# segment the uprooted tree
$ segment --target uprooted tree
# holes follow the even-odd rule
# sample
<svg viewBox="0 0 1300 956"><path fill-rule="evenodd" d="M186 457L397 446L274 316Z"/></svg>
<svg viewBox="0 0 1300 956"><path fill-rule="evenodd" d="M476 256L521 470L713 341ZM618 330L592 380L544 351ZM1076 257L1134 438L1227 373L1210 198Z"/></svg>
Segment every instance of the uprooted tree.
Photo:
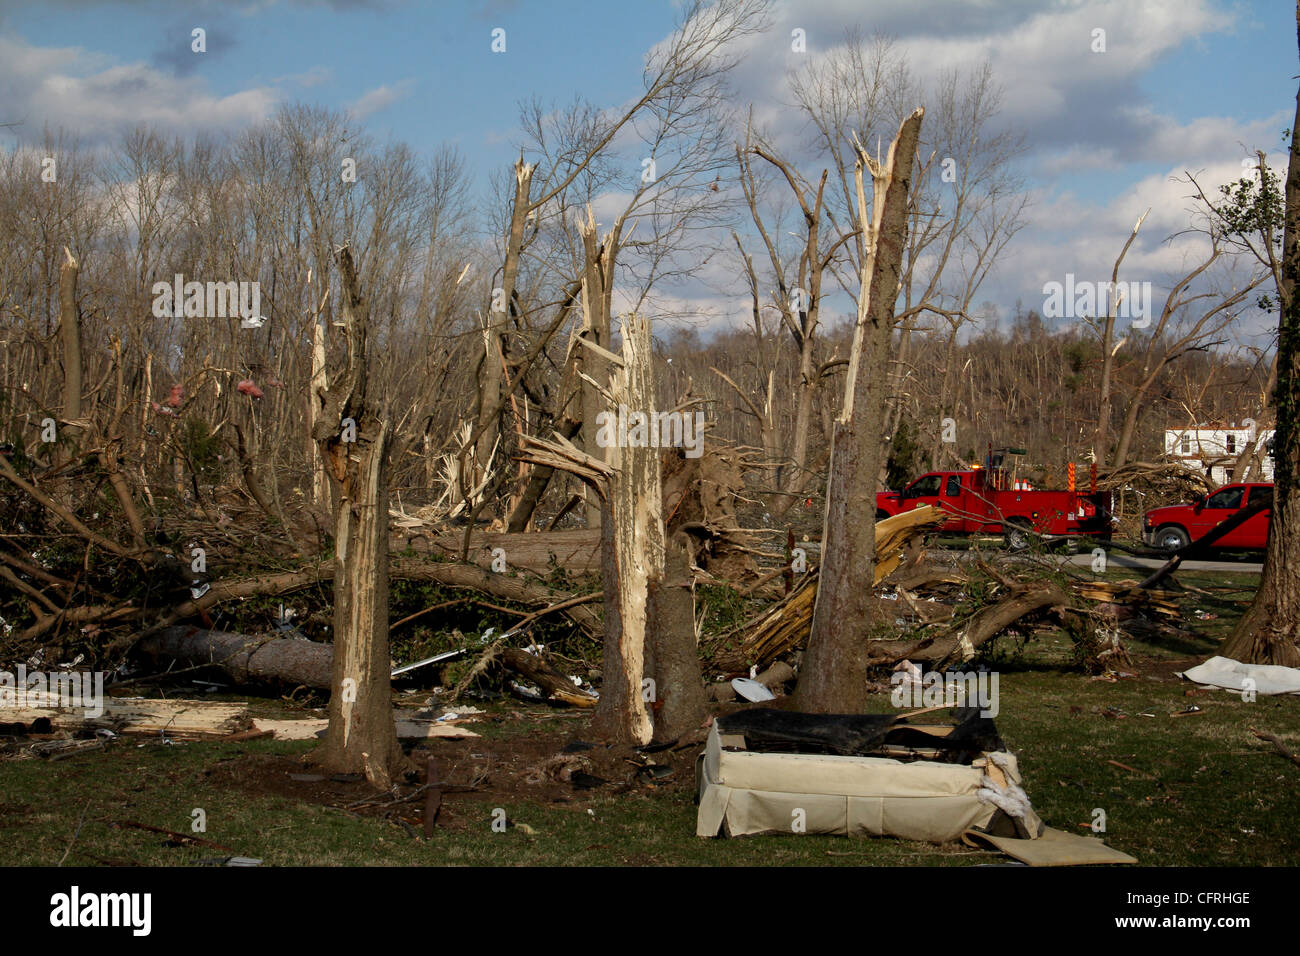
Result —
<svg viewBox="0 0 1300 956"><path fill-rule="evenodd" d="M872 619L870 599L875 565L875 492L883 456L882 436L888 397L888 371L903 250L906 242L908 197L923 111L920 107L903 121L883 164L869 156L860 142L855 142L858 155L855 167L858 225L866 242L856 323L842 410L834 425L823 537L822 570L809 640L796 693L798 708L809 713L861 713L866 702L867 638ZM872 209L867 211L863 170L870 170L873 187Z"/></svg>

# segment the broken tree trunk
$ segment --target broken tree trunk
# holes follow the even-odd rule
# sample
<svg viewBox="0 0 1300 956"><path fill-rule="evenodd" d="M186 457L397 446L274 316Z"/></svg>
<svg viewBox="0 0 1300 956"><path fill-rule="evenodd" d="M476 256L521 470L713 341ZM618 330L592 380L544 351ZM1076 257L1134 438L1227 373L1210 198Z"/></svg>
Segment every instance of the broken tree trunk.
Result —
<svg viewBox="0 0 1300 956"><path fill-rule="evenodd" d="M313 322L311 376L308 400L309 408L309 425L313 433L321 412L320 404L311 397L328 388L325 341L326 332L325 323L318 319ZM333 503L330 497L330 487L326 465L320 456L314 454L311 459L313 463L312 472L312 501L318 508L329 509L333 514Z"/></svg>
<svg viewBox="0 0 1300 956"><path fill-rule="evenodd" d="M602 559L607 611L611 594L616 596L618 615L617 636L607 633L604 641L602 695L592 722L593 732L610 741L643 745L651 741L653 730L643 695L648 590L664 577L664 533L659 452L647 442L635 447L630 439L627 447L607 448L608 462L614 470L609 482L606 511L602 525ZM634 315L624 318L622 367L616 367L612 376L611 403L645 415L647 424L654 421L655 393L649 327L643 316Z"/></svg>
<svg viewBox="0 0 1300 956"><path fill-rule="evenodd" d="M330 771L363 774L374 787L386 790L405 765L392 720L388 628L388 506L387 463L390 428L387 412L367 396L368 364L368 316L350 251L345 245L338 253L342 294L342 320L347 340L347 365L342 375L330 377L337 385L317 392L313 399L321 401L321 414L312 432L329 471L334 494L334 632L335 648L328 734L313 758Z"/></svg>
<svg viewBox="0 0 1300 956"><path fill-rule="evenodd" d="M617 252L618 238L613 230L604 242L597 242L597 226L592 208L588 203L586 220L579 219L577 224L584 250L584 262L581 290L583 326L577 337L604 350L610 349L612 334L612 296L613 268ZM598 446L596 417L602 406L602 399L594 382L608 381L608 363L596 349L570 349L577 366L581 402L579 447L592 458L606 460L605 451ZM585 512L588 528L595 528L603 519L604 505L592 499L588 490Z"/></svg>
<svg viewBox="0 0 1300 956"><path fill-rule="evenodd" d="M923 111L919 108L903 121L882 167L855 139L858 225L867 241L853 344L849 362L843 409L833 428L820 579L810 637L795 695L799 709L811 713L859 713L866 704L867 638L875 555L875 491L883 453L881 441L887 402L889 356L907 227L908 197ZM873 210L867 212L863 171L869 168L873 183Z"/></svg>
<svg viewBox="0 0 1300 956"><path fill-rule="evenodd" d="M530 194L532 177L536 167L523 161L522 155L514 166L516 188L506 243L501 286L493 288L483 337L484 349L478 369L478 387L475 433L477 437L474 450L477 463L485 468L495 448L500 434L499 418L504 406L505 339L514 305L514 294L526 223L530 210ZM460 461L465 492L474 487L479 477L464 475L465 457L469 450L462 449Z"/></svg>
<svg viewBox="0 0 1300 956"><path fill-rule="evenodd" d="M80 448L83 431L82 417L82 381L83 373L80 312L77 300L78 262L65 246L65 260L59 269L59 296L60 318L59 328L62 347L64 368L63 391L63 435L68 439L67 460L75 458Z"/></svg>

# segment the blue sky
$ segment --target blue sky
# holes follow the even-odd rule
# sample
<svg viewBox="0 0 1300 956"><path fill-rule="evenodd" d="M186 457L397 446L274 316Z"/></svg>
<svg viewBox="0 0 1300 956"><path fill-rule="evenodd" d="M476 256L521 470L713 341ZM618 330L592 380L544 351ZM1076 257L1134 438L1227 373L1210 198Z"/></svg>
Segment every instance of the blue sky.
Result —
<svg viewBox="0 0 1300 956"><path fill-rule="evenodd" d="M181 134L239 129L269 115L279 103L299 101L350 109L377 139L403 139L425 154L444 142L458 146L485 192L490 170L506 168L517 151L517 100L530 95L560 106L579 94L612 109L639 92L643 57L674 28L677 6L669 0L630 2L494 0L480 3L324 0L247 0L228 3L101 2L70 0L18 4L0 1L0 104L24 125L8 135L15 143L38 135L45 124L65 126L92 142L107 141L142 118ZM1031 192L1030 220L983 291L1006 313L1018 298L1036 306L1036 288L1067 271L1102 277L1142 209L1154 207L1126 264L1161 284L1187 261L1188 250L1163 241L1188 226L1187 188L1170 180L1187 169L1214 186L1233 176L1250 148L1263 147L1282 165L1280 132L1292 122L1298 65L1292 9L1280 0L969 0L797 0L776 3L771 32L752 41L735 79L737 107L752 102L769 117L782 117L790 28L806 28L810 57L829 47L849 24L892 33L919 72L988 58L1007 93L1001 121L1024 134L1029 148L1021 167ZM1092 26L1108 30L1105 54L1087 51ZM190 53L190 29L206 28L208 53ZM491 53L491 30L506 29L507 54Z"/></svg>

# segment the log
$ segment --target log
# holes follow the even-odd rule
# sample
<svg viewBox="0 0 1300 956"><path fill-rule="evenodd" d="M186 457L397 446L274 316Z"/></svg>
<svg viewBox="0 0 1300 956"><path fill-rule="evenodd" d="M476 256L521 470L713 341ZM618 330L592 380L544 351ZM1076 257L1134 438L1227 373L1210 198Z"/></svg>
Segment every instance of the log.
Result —
<svg viewBox="0 0 1300 956"><path fill-rule="evenodd" d="M572 681L552 668L541 658L518 648L503 648L498 658L504 667L522 676L542 689L550 700L582 708L594 708L599 700L577 687Z"/></svg>
<svg viewBox="0 0 1300 956"><path fill-rule="evenodd" d="M956 655L963 661L973 656L974 650L1028 614L1045 607L1071 604L1071 597L1054 583L1011 594L996 604L981 609L962 625L917 641L874 641L869 646L870 658L873 664L892 663L906 659L915 662L941 663Z"/></svg>
<svg viewBox="0 0 1300 956"><path fill-rule="evenodd" d="M470 565L445 562L430 562L420 559L389 560L389 579L433 581L451 587L469 589L525 604L547 605L566 601L576 596L520 576L496 573ZM302 570L217 582L200 598L183 602L173 607L147 634L196 616L225 600L255 596L284 594L333 578L335 563L327 561ZM562 611L591 635L600 636L602 628L599 615L584 605L572 605ZM0 471L5 461L0 456Z"/></svg>
<svg viewBox="0 0 1300 956"><path fill-rule="evenodd" d="M256 681L276 682L322 689L330 689L334 651L333 645L298 639L271 638L228 632L203 630L191 627L173 627L140 641L137 649L158 661L171 660L186 666L216 666L237 683ZM543 660L520 649L504 648L496 656L503 666L541 687L550 699L575 707L594 707L599 699L576 687L568 678L556 671Z"/></svg>
<svg viewBox="0 0 1300 956"><path fill-rule="evenodd" d="M247 704L198 700L153 700L107 698L103 699L103 713L90 717L85 707L71 707L52 702L45 706L39 702L32 706L4 708L3 714L7 722L29 725L43 717L54 727L69 732L88 728L112 730L120 734L138 734L155 736L161 733L171 737L199 737L224 738L238 731L247 711Z"/></svg>
<svg viewBox="0 0 1300 956"><path fill-rule="evenodd" d="M215 666L237 683L260 681L285 683L294 686L303 685L318 689L330 689L334 646L306 640L267 637L181 626L174 626L140 640L137 649L157 662L172 661L184 666Z"/></svg>
<svg viewBox="0 0 1300 956"><path fill-rule="evenodd" d="M550 575L557 567L574 576L595 575L599 573L599 529L573 531L526 533L475 533L471 536L468 558L476 566L491 569L496 549L503 551L507 567L511 570L522 570L544 576ZM448 559L457 559L465 542L462 534L428 535L413 530L402 534L393 534L390 539L390 551L397 552L408 550L439 555Z"/></svg>

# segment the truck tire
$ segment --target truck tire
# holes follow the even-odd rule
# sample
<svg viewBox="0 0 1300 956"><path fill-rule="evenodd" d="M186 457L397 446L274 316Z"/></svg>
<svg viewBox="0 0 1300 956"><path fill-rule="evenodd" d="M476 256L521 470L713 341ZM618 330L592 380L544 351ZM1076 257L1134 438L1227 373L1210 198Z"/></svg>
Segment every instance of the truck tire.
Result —
<svg viewBox="0 0 1300 956"><path fill-rule="evenodd" d="M1006 520L1004 524L1004 539L1006 548L1011 551L1016 552L1025 550L1030 546L1032 525L1029 520L1021 517L1014 517Z"/></svg>
<svg viewBox="0 0 1300 956"><path fill-rule="evenodd" d="M890 517L888 513L882 510L878 509L875 514L875 522L878 523Z"/></svg>
<svg viewBox="0 0 1300 956"><path fill-rule="evenodd" d="M1171 524L1159 527L1154 536L1155 543L1157 548L1168 552L1173 552L1187 546L1190 542L1190 537L1186 530L1180 526Z"/></svg>

